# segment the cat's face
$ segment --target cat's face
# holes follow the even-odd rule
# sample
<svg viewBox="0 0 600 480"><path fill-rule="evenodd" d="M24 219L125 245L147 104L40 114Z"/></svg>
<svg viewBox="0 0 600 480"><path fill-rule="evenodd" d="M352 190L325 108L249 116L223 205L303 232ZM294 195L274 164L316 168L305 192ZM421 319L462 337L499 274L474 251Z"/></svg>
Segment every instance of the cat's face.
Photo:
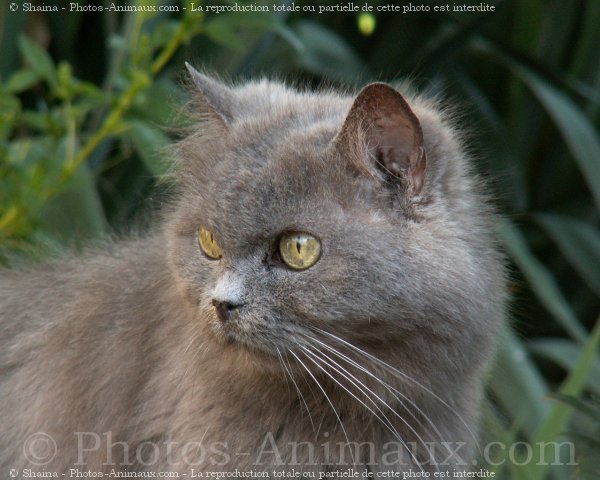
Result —
<svg viewBox="0 0 600 480"><path fill-rule="evenodd" d="M352 192L357 179L334 164L339 161L323 148L318 148L319 139L308 136L297 144L292 137L271 146L268 156L261 155L256 145L242 144L223 152L218 161L208 168L200 188L190 199L190 211L184 222L190 228L184 232L184 266L192 295L211 320L212 328L220 337L273 351L273 344L283 347L313 326L322 327L324 323L338 324L339 329L352 322L365 323L386 314L390 306L379 300L389 288L384 279L391 258L384 250L399 250L397 237L384 216L366 205L359 190ZM245 155L247 172L240 172L240 159ZM205 248L200 241L205 231ZM296 250L286 251L295 242Z"/></svg>
<svg viewBox="0 0 600 480"><path fill-rule="evenodd" d="M186 139L182 144L182 194L170 223L170 255L174 270L189 299L219 341L270 354L307 342L324 330L354 342L381 344L403 342L408 338L439 336L441 340L455 335L458 327L466 328L465 337L484 334L482 325L476 326L474 295L483 295L488 282L477 282L478 262L470 248L439 216L449 215L433 205L439 190L426 184L426 147L417 118L403 110L405 104L391 105L400 96L388 86L368 87L354 100L283 93L280 85L261 84L241 93L221 86L216 98L206 93L213 117L208 123L209 136ZM440 145L431 144L431 153L435 155ZM242 114L235 117L236 101Z"/></svg>

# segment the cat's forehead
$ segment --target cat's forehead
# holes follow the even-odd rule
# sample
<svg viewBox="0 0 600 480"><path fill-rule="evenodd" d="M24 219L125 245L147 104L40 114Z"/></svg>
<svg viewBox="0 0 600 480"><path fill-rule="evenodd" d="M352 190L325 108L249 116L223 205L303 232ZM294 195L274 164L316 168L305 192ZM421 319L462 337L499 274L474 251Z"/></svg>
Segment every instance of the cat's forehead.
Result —
<svg viewBox="0 0 600 480"><path fill-rule="evenodd" d="M318 229L329 212L337 207L345 182L339 181L342 173L327 150L327 145L319 131L309 134L296 132L280 138L260 141L252 140L223 153L222 158L216 159L210 179L204 186L202 197L209 196L212 207L209 212L211 222L228 232L244 230L247 235L270 235L286 229Z"/></svg>

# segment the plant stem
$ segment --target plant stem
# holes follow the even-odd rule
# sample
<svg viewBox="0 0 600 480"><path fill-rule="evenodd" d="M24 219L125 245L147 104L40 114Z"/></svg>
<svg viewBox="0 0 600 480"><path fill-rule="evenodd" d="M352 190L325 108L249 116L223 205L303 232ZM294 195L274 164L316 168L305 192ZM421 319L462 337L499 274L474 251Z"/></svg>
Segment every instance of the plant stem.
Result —
<svg viewBox="0 0 600 480"><path fill-rule="evenodd" d="M137 75L134 80L126 91L122 95L118 101L116 107L112 110L99 129L86 143L75 157L64 166L59 182L59 186L68 181L77 169L104 139L111 135L117 128L124 113L128 110L138 93L145 88L148 82L141 80L141 76Z"/></svg>
<svg viewBox="0 0 600 480"><path fill-rule="evenodd" d="M172 57L177 49L183 41L184 35L186 28L186 24L183 20L179 25L177 30L168 43L154 61L151 66L151 72L153 76L156 76L164 67Z"/></svg>
<svg viewBox="0 0 600 480"><path fill-rule="evenodd" d="M116 108L112 110L99 129L87 142L82 148L76 157L65 165L59 181L59 186L65 183L101 142L117 130L121 119L133 102L138 94L148 86L150 82L143 75L136 75L131 85L123 94L117 103ZM179 26L175 34L154 61L151 66L151 73L154 78L164 67L172 57L183 41L186 25L183 21Z"/></svg>

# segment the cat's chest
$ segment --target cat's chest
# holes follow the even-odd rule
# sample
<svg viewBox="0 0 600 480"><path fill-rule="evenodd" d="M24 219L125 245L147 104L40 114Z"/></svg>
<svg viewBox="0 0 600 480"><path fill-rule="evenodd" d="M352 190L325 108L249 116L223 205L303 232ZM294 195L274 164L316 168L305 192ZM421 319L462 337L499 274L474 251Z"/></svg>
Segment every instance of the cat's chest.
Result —
<svg viewBox="0 0 600 480"><path fill-rule="evenodd" d="M328 465L353 465L370 461L380 462L383 457L385 444L400 444L409 433L402 422L390 412L379 420L365 405L369 400L360 402L333 383L319 377L303 376L294 371L294 381L286 381L282 375L268 374L253 376L249 369L244 377L222 357L221 363L216 362L213 356L213 362L202 362L204 368L189 365L173 378L177 380L173 386L165 388L166 382L160 383L164 390L153 407L143 410L159 412L159 420L153 429L149 429L148 417L140 418L142 436L132 440L136 444L158 436L171 442L169 451L162 454L162 462L182 472L194 467L200 471L269 468L291 469L309 465L319 471L326 470ZM395 403L388 399L390 408L396 409Z"/></svg>
<svg viewBox="0 0 600 480"><path fill-rule="evenodd" d="M199 442L189 439L176 442L180 447L178 453L168 460L171 469L189 473L192 467L195 472L238 471L267 472L270 478L280 472L287 478L292 478L295 472L312 472L317 476L305 478L322 478L324 472L347 472L351 479L352 469L357 472L383 470L402 470L413 466L413 455L402 442L395 441L379 429L363 425L362 431L350 423L322 424L299 429L299 424L283 422L275 431L267 425L258 425L250 421L228 430L222 429L217 424L212 434L208 430Z"/></svg>
<svg viewBox="0 0 600 480"><path fill-rule="evenodd" d="M179 447L176 463L184 469L194 464L199 471L224 470L283 470L289 473L295 469L320 471L344 468L370 463L380 463L385 453L384 444L390 446L401 434L393 434L381 424L355 410L338 405L334 408L326 400L312 404L309 398L302 399L286 393L278 398L272 398L269 403L255 401L249 402L242 407L230 405L226 402L215 404L194 421L176 426L171 430L169 436ZM399 451L403 448L399 442Z"/></svg>

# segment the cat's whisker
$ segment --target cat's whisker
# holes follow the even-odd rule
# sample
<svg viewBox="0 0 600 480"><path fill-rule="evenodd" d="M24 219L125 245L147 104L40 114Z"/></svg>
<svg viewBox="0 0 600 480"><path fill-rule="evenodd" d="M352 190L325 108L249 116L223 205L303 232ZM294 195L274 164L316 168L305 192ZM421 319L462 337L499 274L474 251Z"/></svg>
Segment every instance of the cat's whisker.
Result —
<svg viewBox="0 0 600 480"><path fill-rule="evenodd" d="M307 387L310 392L313 402L318 401L317 394L312 386L312 381L307 380L305 370L301 368L298 372L302 379L303 384ZM315 435L318 436L322 428L325 417L322 415L319 422L317 426L316 420L313 416L313 420L315 421L316 430ZM286 361L289 371L291 372L293 371L290 358L288 357L287 350L290 350L286 348L283 352L284 357ZM306 396L302 396L306 399ZM304 402L307 404L309 402Z"/></svg>
<svg viewBox="0 0 600 480"><path fill-rule="evenodd" d="M350 441L345 428L341 419L330 398L322 386L314 375L310 370L293 350L289 349L290 354L293 356L309 375L320 389L330 406L338 422L346 440L347 444L350 445ZM356 461L352 452L350 449L351 458L352 457L353 464L356 465Z"/></svg>
<svg viewBox="0 0 600 480"><path fill-rule="evenodd" d="M291 402L292 398L292 394L291 390L287 381L287 374L285 368L283 364L283 360L279 349L275 343L272 343L271 346L276 352L278 357L279 366L280 366L283 374L283 378L286 384L286 386L288 393L288 398Z"/></svg>
<svg viewBox="0 0 600 480"><path fill-rule="evenodd" d="M192 335L191 338L186 347L184 350L182 355L185 356L185 355L188 351L194 342L195 341L197 340L198 336L199 335Z"/></svg>
<svg viewBox="0 0 600 480"><path fill-rule="evenodd" d="M360 370L379 383L402 405L415 421L429 433L431 433L418 416L409 408L405 405L404 400L411 405L427 422L432 428L442 442L444 441L444 437L434 423L424 411L413 401L400 391L387 383L365 367L346 355L324 342L312 336L304 335L309 339L317 343L341 359Z"/></svg>
<svg viewBox="0 0 600 480"><path fill-rule="evenodd" d="M347 388L342 384L324 368L320 365L305 351L303 351L304 356L314 364L330 378L338 385L366 408L385 426L389 429L394 427L391 427L385 422L371 409L363 402L357 397ZM353 463L355 467L357 466L356 461L352 452L351 444L346 434L346 443L349 448L350 453L352 457ZM402 442L401 438L398 434L397 438Z"/></svg>
<svg viewBox="0 0 600 480"><path fill-rule="evenodd" d="M413 460L423 472L422 466L414 454L410 449L391 421L376 402L370 397L368 393L375 396L379 400L387 407L415 433L427 451L427 445L404 419L362 382L349 372L343 373L331 363L333 361L318 349L317 352L327 358L329 361L324 359L314 352L305 347L301 347L308 358L337 384L368 410L394 435L410 455ZM314 360L311 355L328 367L335 371L347 380L380 412L381 416L354 394L344 385L329 372Z"/></svg>
<svg viewBox="0 0 600 480"><path fill-rule="evenodd" d="M312 348L325 358L330 367L337 371L341 375L351 382L377 409L392 425L392 423L372 397L378 400L385 407L391 411L393 415L399 419L406 426L422 445L425 451L428 451L427 445L421 436L410 423L372 389L333 359L323 352L315 347ZM437 464L434 462L435 466L437 470ZM337 369L341 369L344 373L341 372ZM431 460L434 461L433 457ZM413 415L415 419L417 418Z"/></svg>
<svg viewBox="0 0 600 480"><path fill-rule="evenodd" d="M290 369L286 364L279 348L280 347L275 347L280 360L282 366L284 370L284 377L286 372L293 384L298 394L299 398L302 402L304 406L309 417L313 432L316 433L316 429L315 426L310 409L305 399L305 398L296 382Z"/></svg>
<svg viewBox="0 0 600 480"><path fill-rule="evenodd" d="M431 395L459 419L459 420L465 427L474 441L477 448L481 451L477 438L475 434L461 415L450 405L438 395L430 389L419 382L410 376L380 359L349 342L329 332L319 328L315 327L313 328L324 334L370 359L386 369L391 373L395 374L412 383Z"/></svg>

